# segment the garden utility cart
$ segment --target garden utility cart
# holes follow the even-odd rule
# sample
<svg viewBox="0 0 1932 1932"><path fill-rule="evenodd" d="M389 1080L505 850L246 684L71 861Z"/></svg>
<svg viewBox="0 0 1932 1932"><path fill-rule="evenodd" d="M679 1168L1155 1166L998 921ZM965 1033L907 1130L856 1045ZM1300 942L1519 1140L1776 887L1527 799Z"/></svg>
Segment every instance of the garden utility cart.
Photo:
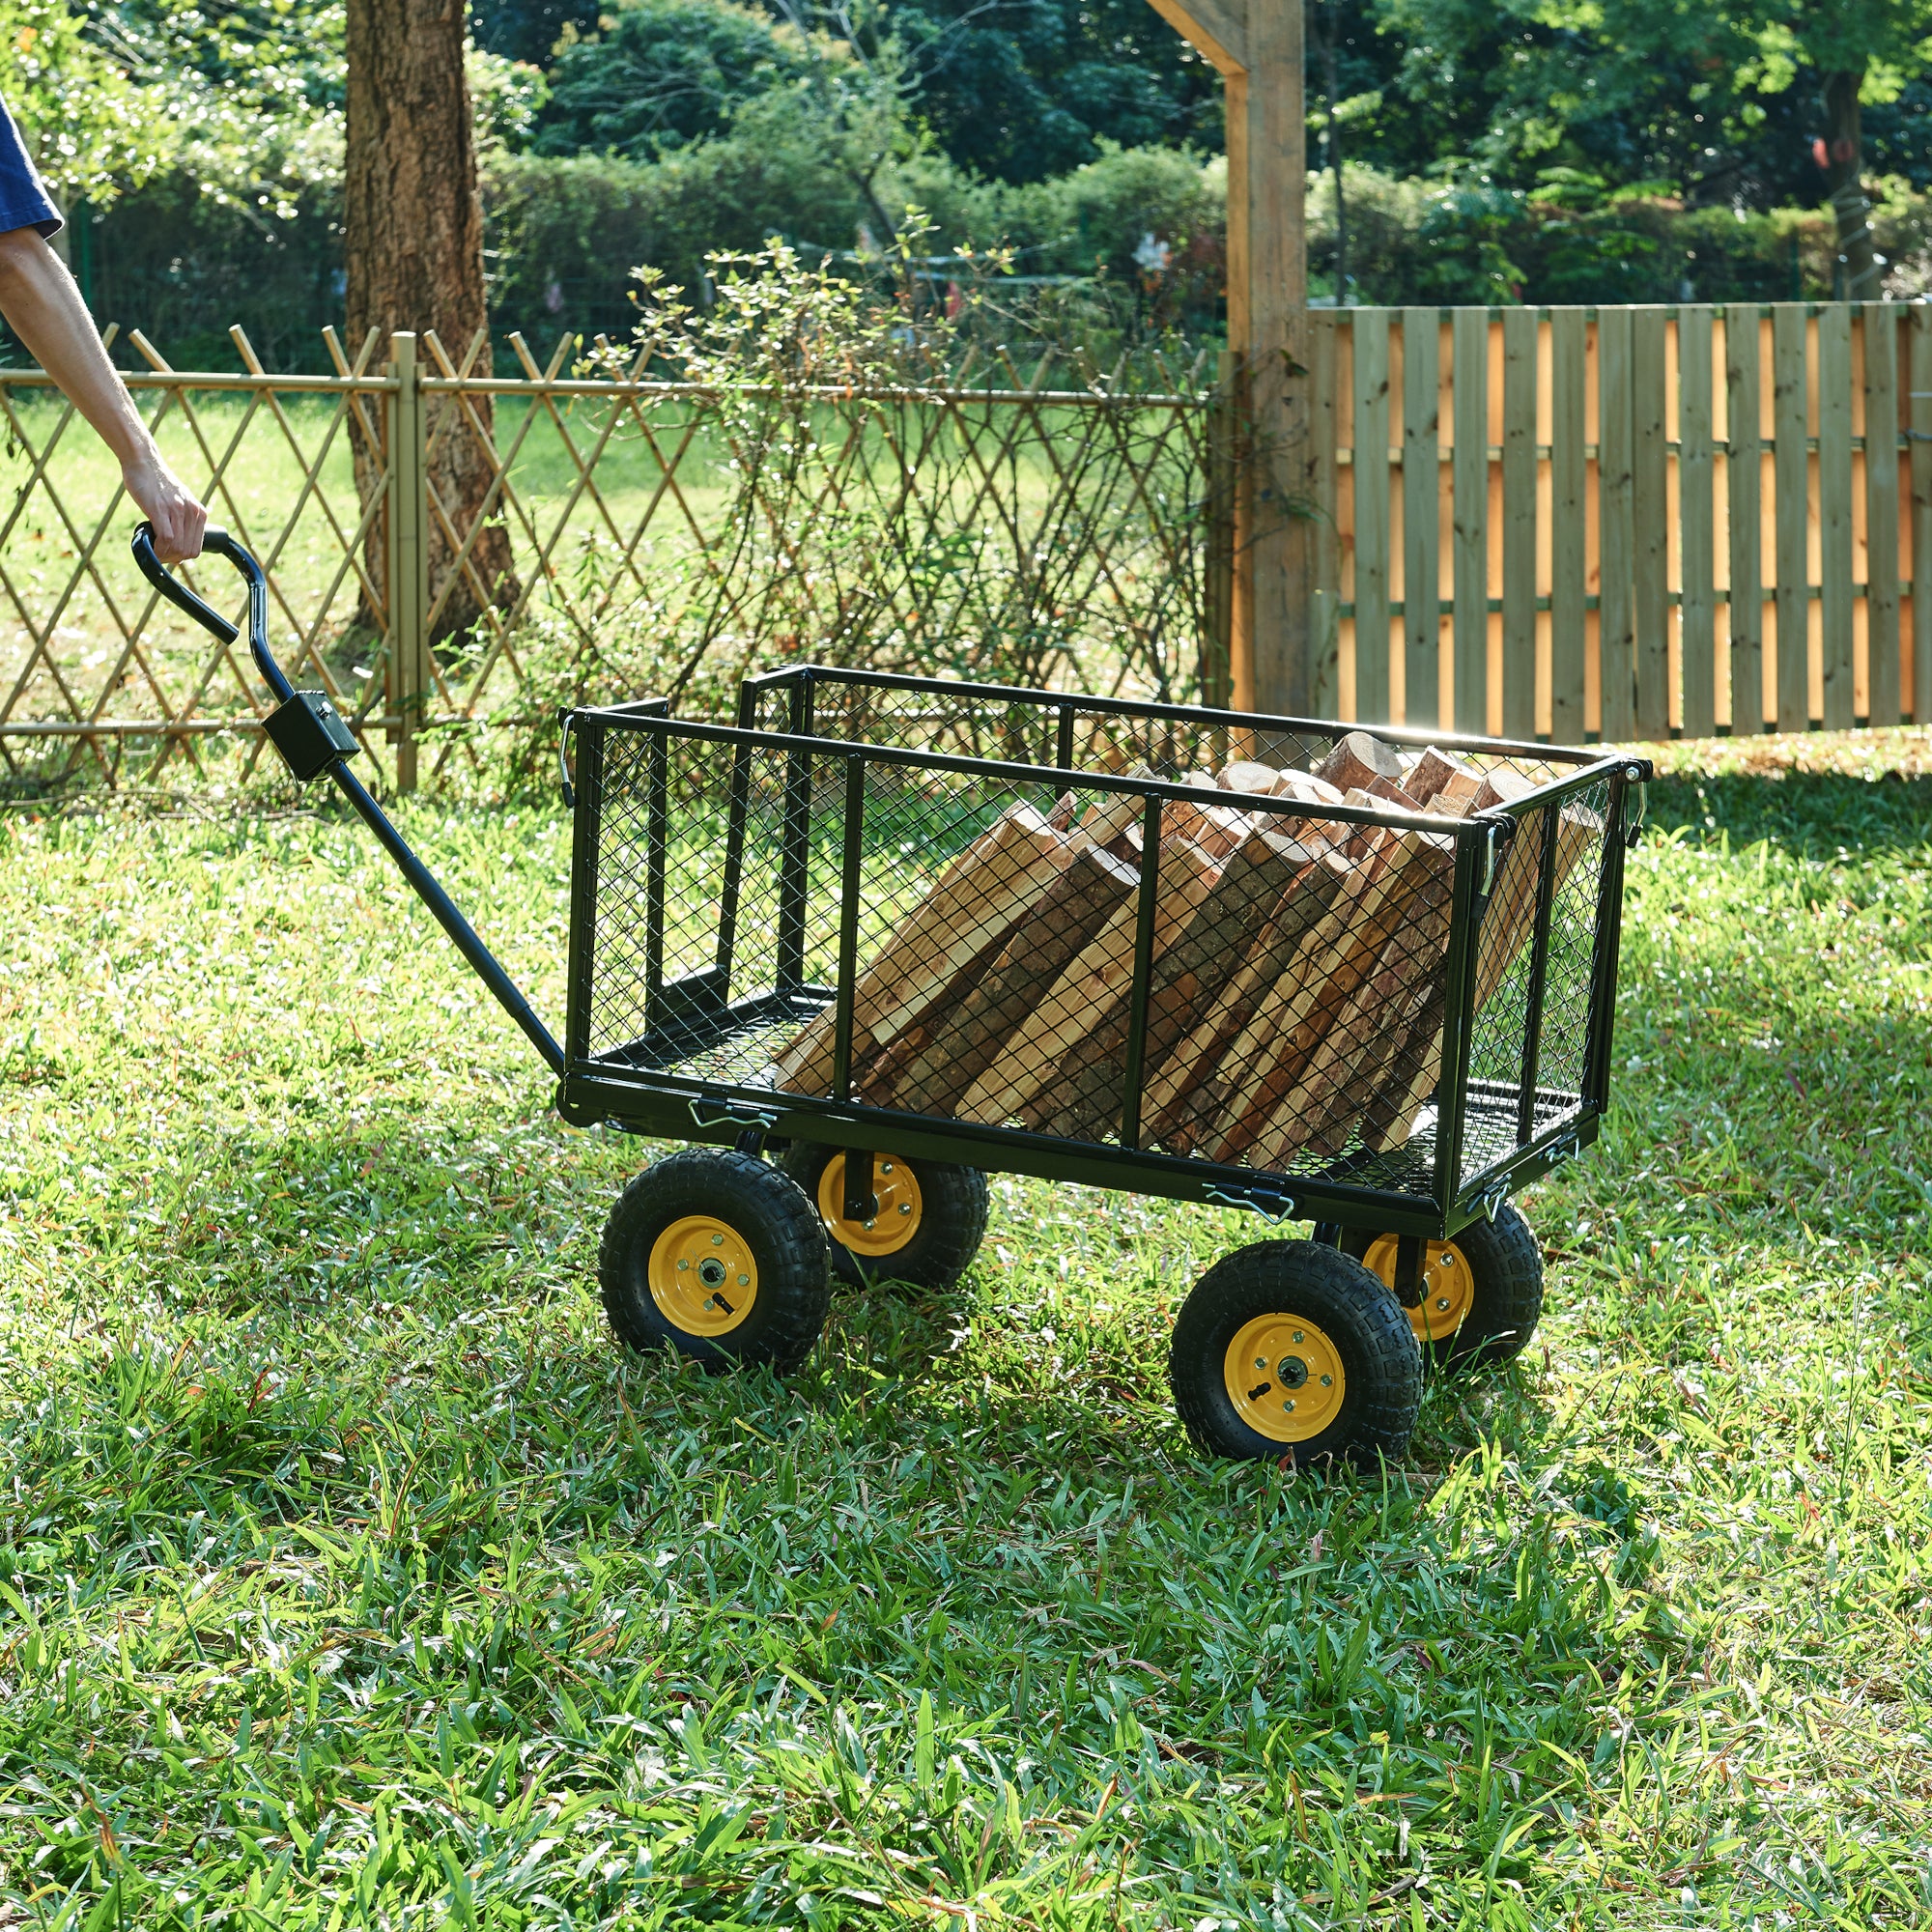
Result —
<svg viewBox="0 0 1932 1932"><path fill-rule="evenodd" d="M355 741L321 693L295 692L268 650L266 580L244 548L216 530L205 542L248 580L250 650L278 703L265 728L298 780L331 779L554 1074L562 1119L696 1143L651 1165L620 1196L602 1237L600 1285L614 1332L634 1349L671 1349L709 1367L798 1365L823 1325L832 1275L947 1289L971 1263L985 1229L991 1170L1311 1220L1314 1237L1243 1246L1206 1272L1176 1321L1170 1370L1178 1409L1198 1445L1233 1457L1399 1456L1415 1422L1424 1367L1506 1359L1526 1345L1542 1307L1541 1252L1509 1195L1594 1141L1606 1104L1625 852L1637 834L1649 766L1626 756L1152 703L801 666L747 680L734 724L676 718L662 698L567 713L560 754L574 827L565 1030L559 1044L346 764ZM154 586L224 639L238 631L158 565L144 525L134 551Z"/></svg>

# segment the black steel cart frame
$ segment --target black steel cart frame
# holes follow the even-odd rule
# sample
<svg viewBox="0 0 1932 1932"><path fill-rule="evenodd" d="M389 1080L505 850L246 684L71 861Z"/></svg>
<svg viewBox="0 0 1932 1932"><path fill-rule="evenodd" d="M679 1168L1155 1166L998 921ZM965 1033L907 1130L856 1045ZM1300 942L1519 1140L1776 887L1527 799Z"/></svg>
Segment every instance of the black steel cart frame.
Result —
<svg viewBox="0 0 1932 1932"><path fill-rule="evenodd" d="M1138 1121L1162 810L1173 803L1227 804L1231 796L1169 779L1081 769L1073 753L1077 728L1093 720L1269 748L1334 738L1333 723L802 666L746 682L735 725L671 718L663 700L573 712L564 728L577 753L570 973L559 1112L577 1125L610 1122L645 1133L717 1144L777 1136L1002 1171L1443 1239L1595 1139L1607 1099L1624 852L1642 809L1631 796L1650 776L1643 760L1526 744L1377 727L1383 741L1569 770L1526 798L1463 821L1334 806L1321 816L1454 838L1455 867L1433 1169L1420 1192L1365 1184L1346 1160L1325 1173L1286 1176L1142 1147ZM1088 1142L867 1105L852 1093L852 1043L864 821L868 777L890 770L951 775L1052 795L1069 786L1141 801L1142 855L1124 1097L1118 1144ZM1590 961L1587 1037L1577 1092L1539 1086L1555 838L1546 830L1529 949L1522 1050L1514 1079L1471 1079L1473 970L1485 903L1507 847L1586 793L1606 798ZM611 747L639 739L648 834L642 910L646 1015L643 1031L617 1050L593 1051L589 1011L599 973L599 840ZM671 814L667 769L702 746L730 777L715 954L707 968L665 980L665 853ZM837 1013L832 1094L821 1098L681 1070L694 1045L782 1018L804 1024L829 1003ZM732 998L745 880L749 775L754 758L783 766L774 983ZM983 716L1018 717L1037 761L1022 762L838 735L840 724L875 696L975 706ZM838 937L833 983L810 983L804 971L810 818L814 795L841 800ZM1513 1147L1470 1175L1462 1171L1471 1104L1514 1117ZM1243 810L1305 815L1305 806L1242 796ZM783 729L755 727L775 714Z"/></svg>

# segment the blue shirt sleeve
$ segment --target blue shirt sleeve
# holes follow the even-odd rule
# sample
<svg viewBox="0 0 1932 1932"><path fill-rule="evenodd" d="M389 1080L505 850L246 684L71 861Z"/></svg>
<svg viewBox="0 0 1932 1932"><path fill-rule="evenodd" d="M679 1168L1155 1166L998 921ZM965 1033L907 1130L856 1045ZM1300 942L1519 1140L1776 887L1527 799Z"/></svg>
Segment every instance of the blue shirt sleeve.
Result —
<svg viewBox="0 0 1932 1932"><path fill-rule="evenodd" d="M18 128L4 101L0 99L0 233L32 226L45 239L57 233L64 223L26 149Z"/></svg>

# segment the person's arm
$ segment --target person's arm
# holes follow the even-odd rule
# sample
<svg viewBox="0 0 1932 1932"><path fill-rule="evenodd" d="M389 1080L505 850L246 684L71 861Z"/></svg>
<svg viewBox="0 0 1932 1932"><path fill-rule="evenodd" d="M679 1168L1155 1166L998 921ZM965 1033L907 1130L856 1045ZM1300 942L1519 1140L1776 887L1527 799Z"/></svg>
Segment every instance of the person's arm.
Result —
<svg viewBox="0 0 1932 1932"><path fill-rule="evenodd" d="M82 298L66 266L34 227L0 232L0 312L18 338L106 443L119 462L126 490L155 526L155 550L165 563L200 554L208 512L170 470L104 351Z"/></svg>

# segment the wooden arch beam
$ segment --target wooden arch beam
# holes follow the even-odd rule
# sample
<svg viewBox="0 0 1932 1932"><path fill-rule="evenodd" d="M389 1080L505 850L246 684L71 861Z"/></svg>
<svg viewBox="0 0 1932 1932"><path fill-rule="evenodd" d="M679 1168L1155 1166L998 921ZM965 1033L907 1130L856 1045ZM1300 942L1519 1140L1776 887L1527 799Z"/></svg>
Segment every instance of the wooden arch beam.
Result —
<svg viewBox="0 0 1932 1932"><path fill-rule="evenodd" d="M1237 468L1231 654L1235 703L1239 707L1310 716L1318 695L1309 590L1310 526L1314 478L1307 370L1310 358L1306 298L1303 0L1150 0L1154 9L1220 72L1225 80L1228 169L1227 297L1229 346L1239 388L1244 459Z"/></svg>

